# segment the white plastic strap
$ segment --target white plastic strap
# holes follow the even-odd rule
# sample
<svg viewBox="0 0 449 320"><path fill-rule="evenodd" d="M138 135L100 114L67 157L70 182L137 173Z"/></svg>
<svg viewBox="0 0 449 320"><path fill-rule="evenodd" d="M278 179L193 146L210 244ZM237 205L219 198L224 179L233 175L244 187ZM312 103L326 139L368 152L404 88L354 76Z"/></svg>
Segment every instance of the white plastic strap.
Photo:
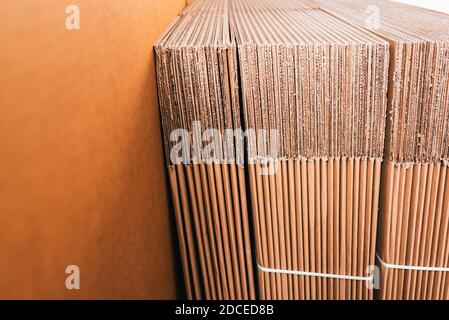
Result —
<svg viewBox="0 0 449 320"><path fill-rule="evenodd" d="M404 265L390 264L385 262L380 258L379 254L376 253L376 255L381 264L386 268L393 269L409 270L426 271L434 271L445 272L449 271L449 268L445 267L434 267L414 266Z"/></svg>
<svg viewBox="0 0 449 320"><path fill-rule="evenodd" d="M348 280L371 281L373 280L374 276L375 275L367 276L369 277L358 276L354 276L335 274L324 273L314 272L300 271L280 269L267 268L257 264L258 265L258 269L262 271L263 272L281 274L299 275L304 276L312 276L326 278L331 278Z"/></svg>

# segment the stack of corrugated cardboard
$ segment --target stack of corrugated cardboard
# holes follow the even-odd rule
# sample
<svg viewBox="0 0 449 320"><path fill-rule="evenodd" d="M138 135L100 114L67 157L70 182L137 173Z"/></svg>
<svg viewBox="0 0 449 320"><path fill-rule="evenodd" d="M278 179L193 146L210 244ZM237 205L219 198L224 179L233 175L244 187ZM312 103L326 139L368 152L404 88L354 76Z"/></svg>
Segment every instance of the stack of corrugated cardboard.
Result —
<svg viewBox="0 0 449 320"><path fill-rule="evenodd" d="M380 0L196 0L184 10L155 46L159 96L165 145L188 298L233 299L254 298L256 286L262 299L373 299L372 282L376 251L381 269L381 299L449 298L449 282L446 267L449 263L449 197L447 164L449 159L449 19L446 15ZM253 275L258 274L258 287Z"/></svg>
<svg viewBox="0 0 449 320"><path fill-rule="evenodd" d="M344 20L355 24L383 37L390 42L391 53L388 108L389 112L386 134L385 162L383 166L382 187L378 248L382 276L380 297L384 299L449 299L449 282L445 269L449 263L448 229L449 225L449 185L447 163L449 153L449 103L448 99L449 85L449 16L439 13L386 1L337 0L332 2L316 1L333 14Z"/></svg>
<svg viewBox="0 0 449 320"><path fill-rule="evenodd" d="M243 110L246 127L255 129L278 130L277 145L273 147L270 140L264 141L264 147L277 151L275 172L261 175L264 158L249 163L250 190L255 227L260 293L262 298L284 299L359 299L373 297L364 280L368 266L374 264L378 197L385 122L388 63L388 44L379 37L345 23L318 9L298 3L255 0L234 0L231 5L231 28L236 34L241 79ZM257 155L264 154L259 149Z"/></svg>
<svg viewBox="0 0 449 320"><path fill-rule="evenodd" d="M173 203L176 217L179 242L187 295L191 299L247 299L255 297L244 167L239 155L243 150L238 139L226 134L240 128L240 116L237 67L235 42L231 40L229 29L228 1L218 0L195 1L185 9L155 45L159 97L164 138Z"/></svg>

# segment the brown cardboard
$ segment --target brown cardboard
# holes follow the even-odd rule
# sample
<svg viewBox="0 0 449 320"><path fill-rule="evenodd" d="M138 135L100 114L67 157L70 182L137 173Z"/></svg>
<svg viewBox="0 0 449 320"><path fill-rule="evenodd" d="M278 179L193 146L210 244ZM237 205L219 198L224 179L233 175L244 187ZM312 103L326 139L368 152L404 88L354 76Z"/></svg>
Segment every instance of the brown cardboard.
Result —
<svg viewBox="0 0 449 320"><path fill-rule="evenodd" d="M387 45L383 40L340 21L316 7L300 1L236 0L231 3L231 29L235 32L238 49L245 127L253 129L277 129L279 133L279 172L273 177L257 177L258 169L251 173L256 175L250 185L249 193L257 193L259 204L255 217L255 233L266 251L256 253L264 267L291 270L322 272L350 275L364 275L368 263L374 261L377 214L371 217L371 210L377 210L377 197L371 193L378 192L380 180L375 174L380 175L380 159L382 155L385 118L388 59ZM306 276L281 275L258 271L265 280L262 290L264 298L315 299L372 298L362 283ZM292 225L291 231L285 228L286 222ZM284 251L287 260L284 264ZM360 168L360 156L363 160Z"/></svg>
<svg viewBox="0 0 449 320"><path fill-rule="evenodd" d="M388 161L385 165L389 168L387 175L396 177L390 179L399 181L399 185L395 188L397 196L393 196L393 192L385 191L388 198L384 200L386 204L396 198L401 200L396 202L398 209L392 208L382 210L383 216L379 231L385 235L392 234L381 238L383 243L395 243L395 245L384 246L381 252L385 261L396 264L416 266L445 267L447 252L447 231L443 228L447 226L447 166L441 163L431 164L415 164L411 166L407 164L394 164ZM444 290L447 286L444 272L398 270L382 268L381 273L382 278L381 299L447 299ZM395 232L387 232L388 228L394 227ZM392 222L389 227L388 221Z"/></svg>
<svg viewBox="0 0 449 320"><path fill-rule="evenodd" d="M156 38L185 5L185 0L151 1L138 0L133 2L76 0L68 2L52 0L11 2L2 9L0 15L0 36L2 43L0 58L1 151L0 234L1 267L0 298L71 299L98 298L171 299L178 296L177 262L168 203L167 186L164 169L152 47ZM80 290L66 290L66 267L72 263L80 267ZM66 8L70 3L80 7L80 30L66 30Z"/></svg>
<svg viewBox="0 0 449 320"><path fill-rule="evenodd" d="M280 173L274 178L285 188L278 188L265 194L259 193L262 198L266 196L271 198L273 193L277 199L285 194L294 195L294 204L306 204L305 211L299 210L292 220L299 218L293 226L290 248L286 253L293 261L291 269L283 270L309 271L335 273L334 263L340 263L342 268L354 275L364 275L369 264L374 262L376 230L377 212L379 193L381 159L357 159L352 160L344 159L280 160ZM260 279L265 279L260 288L263 298L297 299L373 299L373 292L367 288L363 281L328 279L317 277L292 275L292 283L288 282L288 275L281 275L278 282L275 274L258 271ZM334 221L334 214L328 208L340 208L342 202L349 203L347 199L361 199L365 199L364 204L357 202L357 206L358 218L356 227L353 218L350 225L346 219ZM266 227L262 229L259 221L271 216L265 212L261 217L260 210L255 217L255 234L264 234L259 240L269 254L270 245ZM263 189L264 178L257 179L257 168L260 164L250 165L251 188ZM265 260L257 250L259 263L268 263L261 266L279 269L277 259ZM341 182L349 186L353 180L353 186L352 193L334 193L334 188L340 189ZM330 258L343 253L343 243L346 255L345 264L341 264L341 260ZM287 241L273 240L273 246L287 247ZM319 209L315 206L314 216L312 216L309 203L319 203ZM313 180L309 185L303 176L309 177L308 172L312 173ZM283 173L284 169L293 171L291 176ZM332 255L328 254L328 243L332 248ZM311 250L311 238L315 247L314 251ZM332 200L332 207L325 202ZM347 234L347 238L342 238L340 234ZM320 210L319 221L316 212ZM349 243L352 249L349 255ZM329 195L338 194L335 198ZM357 229L357 237L353 231ZM310 220L314 221L312 228ZM337 185L333 181L340 181ZM340 231L335 234L335 229ZM274 209L270 207L272 214ZM326 227L323 220L326 219ZM287 291L283 291L287 285ZM283 183L284 178L287 183Z"/></svg>
<svg viewBox="0 0 449 320"><path fill-rule="evenodd" d="M175 165L178 169L178 179L171 182L179 184L184 201L182 211L187 229L186 236L190 248L189 257L192 270L192 282L195 289L190 299L255 299L255 286L253 275L252 249L249 236L248 206L246 196L245 175L239 153L238 142L220 141L219 146L224 148L225 153L215 155L224 158L208 159L202 130L215 129L224 139L227 129L240 129L240 107L236 52L236 44L230 34L229 19L229 2L221 0L193 1L159 38L155 45L159 100L167 164L169 168ZM185 140L183 146L193 153L183 155L182 162L173 160L171 151L177 142L171 139L172 133L180 132L175 130L185 130L192 139ZM184 170L187 174L188 188L182 188L184 181ZM198 123L201 137L195 137ZM271 222L271 217L266 217L267 224ZM204 149L197 154L195 148Z"/></svg>
<svg viewBox="0 0 449 320"><path fill-rule="evenodd" d="M384 164L382 176L381 219L379 234L379 254L386 262L404 265L419 266L435 266L437 251L442 256L447 245L437 242L443 236L440 231L444 222L444 210L447 145L449 131L447 123L449 84L447 80L448 67L447 61L441 58L447 56L448 40L446 29L449 24L449 16L431 11L381 0L376 1L336 0L331 2L316 0L315 5L341 19L377 34L390 42L390 66L387 123L385 149L388 161ZM381 299L442 299L444 290L435 289L435 279L445 279L445 275L438 272L410 271L382 268L382 280ZM368 5L376 5L381 15L376 27L369 24L369 13L366 9ZM437 287L446 287L444 280ZM440 266L444 266L444 259L440 259Z"/></svg>
<svg viewBox="0 0 449 320"><path fill-rule="evenodd" d="M186 241L186 237L185 233L183 220L182 215L182 210L180 202L180 197L178 187L176 169L175 167L171 167L169 171L169 175L170 183L172 194L172 201L175 213L177 230L178 239L179 245L179 250L181 255L182 267L183 272L186 295L187 299L192 299L193 295L193 290L191 281L190 268L188 261L188 257Z"/></svg>

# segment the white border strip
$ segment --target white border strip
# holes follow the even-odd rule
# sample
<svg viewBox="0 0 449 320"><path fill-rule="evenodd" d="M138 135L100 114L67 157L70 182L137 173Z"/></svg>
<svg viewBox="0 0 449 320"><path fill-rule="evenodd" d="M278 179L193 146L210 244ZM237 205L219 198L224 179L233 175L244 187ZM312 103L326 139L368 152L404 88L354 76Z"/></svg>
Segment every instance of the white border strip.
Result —
<svg viewBox="0 0 449 320"><path fill-rule="evenodd" d="M326 278L331 278L348 280L371 281L373 280L374 276L374 275L366 277L360 276L351 276L347 275L333 274L313 272L300 271L290 270L279 269L267 268L257 264L259 270L263 272L281 274L299 275L304 276L312 276Z"/></svg>
<svg viewBox="0 0 449 320"><path fill-rule="evenodd" d="M414 266L391 264L385 262L380 258L379 254L376 253L376 255L381 264L386 268L393 269L409 270L426 271L430 271L445 272L449 271L449 268L445 267L434 267Z"/></svg>

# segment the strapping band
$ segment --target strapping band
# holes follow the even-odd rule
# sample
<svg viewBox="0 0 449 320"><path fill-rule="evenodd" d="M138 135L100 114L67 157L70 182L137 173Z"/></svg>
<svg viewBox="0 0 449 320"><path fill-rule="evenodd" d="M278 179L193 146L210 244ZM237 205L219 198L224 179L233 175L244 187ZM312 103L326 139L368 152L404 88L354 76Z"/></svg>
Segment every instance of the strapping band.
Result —
<svg viewBox="0 0 449 320"><path fill-rule="evenodd" d="M430 271L445 272L449 271L449 268L445 267L434 267L414 266L404 265L390 264L385 262L380 258L379 254L375 253L379 261L382 265L383 267L391 269L411 270L422 271Z"/></svg>
<svg viewBox="0 0 449 320"><path fill-rule="evenodd" d="M300 271L280 269L267 268L257 264L259 270L263 272L269 273L282 274L296 275L305 276L312 276L325 278L329 278L349 280L368 281L372 281L374 277L374 275L366 277L360 276L355 276L335 274L324 273L314 272Z"/></svg>

